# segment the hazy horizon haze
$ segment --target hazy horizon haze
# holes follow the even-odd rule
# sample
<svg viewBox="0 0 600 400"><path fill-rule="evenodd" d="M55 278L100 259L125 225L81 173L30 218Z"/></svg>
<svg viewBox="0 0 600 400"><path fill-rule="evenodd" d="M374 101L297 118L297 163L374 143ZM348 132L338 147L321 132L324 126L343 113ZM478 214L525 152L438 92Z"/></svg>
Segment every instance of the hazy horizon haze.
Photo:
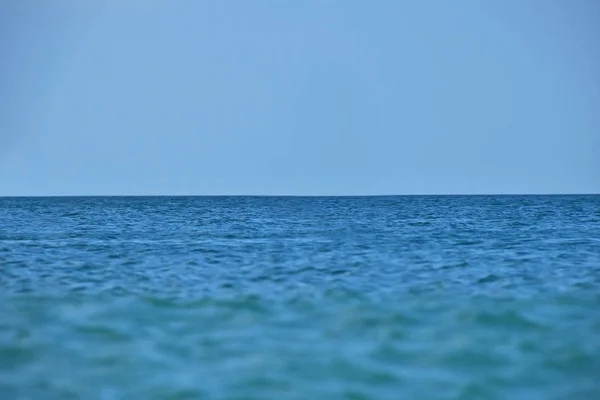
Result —
<svg viewBox="0 0 600 400"><path fill-rule="evenodd" d="M0 196L17 195L394 195L417 194L523 194L600 193L600 47L595 45L599 37L600 4L591 0L571 2L534 0L497 2L460 1L452 4L443 1L317 2L190 2L138 1L126 3L92 1L84 4L65 0L49 3L10 0L0 4L0 48L5 60L0 65Z"/></svg>

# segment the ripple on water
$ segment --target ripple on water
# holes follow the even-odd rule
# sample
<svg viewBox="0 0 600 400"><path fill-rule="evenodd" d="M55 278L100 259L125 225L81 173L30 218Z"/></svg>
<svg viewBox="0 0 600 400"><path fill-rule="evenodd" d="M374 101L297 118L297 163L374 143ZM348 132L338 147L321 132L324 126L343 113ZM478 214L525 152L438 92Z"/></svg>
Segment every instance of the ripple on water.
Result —
<svg viewBox="0 0 600 400"><path fill-rule="evenodd" d="M33 398L284 399L330 398L335 399L543 399L600 398L600 294L599 226L589 216L600 207L599 196L559 197L464 197L308 198L194 198L0 199L0 316L0 394L7 399Z"/></svg>

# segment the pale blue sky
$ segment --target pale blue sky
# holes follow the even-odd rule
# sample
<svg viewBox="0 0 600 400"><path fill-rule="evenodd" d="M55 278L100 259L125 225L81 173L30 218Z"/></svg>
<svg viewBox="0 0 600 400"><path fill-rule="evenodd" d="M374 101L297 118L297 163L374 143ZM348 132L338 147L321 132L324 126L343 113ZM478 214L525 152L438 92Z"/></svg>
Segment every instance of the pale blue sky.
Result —
<svg viewBox="0 0 600 400"><path fill-rule="evenodd" d="M600 27L600 2L593 0L490 0L260 1L146 1L4 0L0 4L0 195L260 194L331 195L362 194L543 193L600 193Z"/></svg>

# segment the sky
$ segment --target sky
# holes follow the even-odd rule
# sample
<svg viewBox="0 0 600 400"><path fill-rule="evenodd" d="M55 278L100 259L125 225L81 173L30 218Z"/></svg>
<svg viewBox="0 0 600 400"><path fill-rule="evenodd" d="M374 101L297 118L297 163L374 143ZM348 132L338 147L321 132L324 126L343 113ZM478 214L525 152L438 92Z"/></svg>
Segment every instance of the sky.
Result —
<svg viewBox="0 0 600 400"><path fill-rule="evenodd" d="M41 195L326 195L600 193L600 3L595 0L454 0L332 0L178 1L156 0L3 0L0 4L0 196Z"/></svg>

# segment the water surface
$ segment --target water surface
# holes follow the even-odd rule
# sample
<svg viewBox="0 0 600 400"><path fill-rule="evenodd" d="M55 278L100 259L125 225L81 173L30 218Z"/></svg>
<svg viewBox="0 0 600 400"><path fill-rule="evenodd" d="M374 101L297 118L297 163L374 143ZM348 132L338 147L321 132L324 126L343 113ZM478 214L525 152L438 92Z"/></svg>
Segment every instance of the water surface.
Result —
<svg viewBox="0 0 600 400"><path fill-rule="evenodd" d="M417 196L413 197L282 198L272 197L180 197L0 198L0 394L3 399L523 399L600 399L600 220L600 196Z"/></svg>

